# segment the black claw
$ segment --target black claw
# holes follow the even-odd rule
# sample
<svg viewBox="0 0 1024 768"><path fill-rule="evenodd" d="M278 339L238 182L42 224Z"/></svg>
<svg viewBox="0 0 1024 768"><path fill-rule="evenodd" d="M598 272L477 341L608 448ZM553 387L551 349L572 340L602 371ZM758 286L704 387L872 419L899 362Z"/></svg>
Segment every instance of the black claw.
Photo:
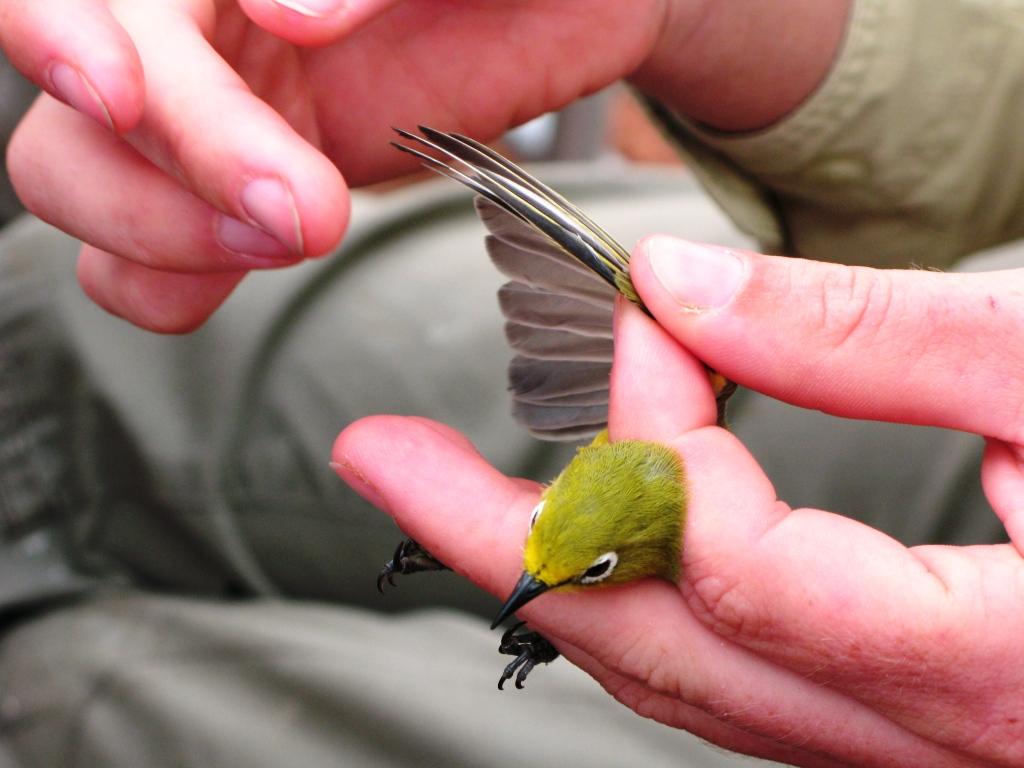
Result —
<svg viewBox="0 0 1024 768"><path fill-rule="evenodd" d="M528 659L522 666L516 678L515 685L516 689L523 689L526 678L535 665L535 663L532 659Z"/></svg>
<svg viewBox="0 0 1024 768"><path fill-rule="evenodd" d="M398 544L391 560L386 563L377 577L377 587L379 592L384 593L383 585L385 581L393 587L395 586L394 575L399 573L404 575L422 571L435 570L448 570L448 567L435 558L413 539L405 539Z"/></svg>
<svg viewBox="0 0 1024 768"><path fill-rule="evenodd" d="M503 685L507 680L511 679L516 672L517 667L523 665L525 670L525 665L529 663L529 650L524 650L516 659L505 667L498 683L498 689L503 691ZM517 678L516 683L516 687L520 689L523 687L521 678Z"/></svg>
<svg viewBox="0 0 1024 768"><path fill-rule="evenodd" d="M523 688L527 677L537 664L546 664L556 659L560 654L549 641L536 632L515 633L526 622L518 622L503 633L499 646L500 653L517 657L506 666L498 682L498 689L503 690L503 684L515 675L515 686L518 690Z"/></svg>

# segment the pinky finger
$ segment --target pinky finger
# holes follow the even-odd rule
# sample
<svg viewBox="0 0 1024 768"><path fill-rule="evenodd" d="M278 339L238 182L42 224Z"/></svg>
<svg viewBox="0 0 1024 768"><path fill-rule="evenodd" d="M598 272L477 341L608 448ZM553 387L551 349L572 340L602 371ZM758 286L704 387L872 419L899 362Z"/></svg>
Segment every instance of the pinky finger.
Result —
<svg viewBox="0 0 1024 768"><path fill-rule="evenodd" d="M29 79L53 96L92 118L105 127L120 133L130 130L140 118L144 101L144 80L139 56L127 33L116 20L103 0L0 0L0 45L13 65Z"/></svg>
<svg viewBox="0 0 1024 768"><path fill-rule="evenodd" d="M156 270L86 245L82 250L78 263L78 280L86 294L104 309L142 328L159 333L187 333L199 327L226 299L246 273L242 271L198 274L181 273Z"/></svg>

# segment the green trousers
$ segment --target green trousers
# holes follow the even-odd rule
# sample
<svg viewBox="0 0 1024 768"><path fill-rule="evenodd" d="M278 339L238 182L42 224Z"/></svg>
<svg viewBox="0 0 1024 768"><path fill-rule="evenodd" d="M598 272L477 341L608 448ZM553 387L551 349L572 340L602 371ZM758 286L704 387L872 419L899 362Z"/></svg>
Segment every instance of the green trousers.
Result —
<svg viewBox="0 0 1024 768"><path fill-rule="evenodd" d="M132 328L90 305L74 283L75 242L32 219L18 220L0 239L0 766L154 766L503 765L535 764L731 766L749 762L706 748L689 735L642 720L613 702L595 683L564 661L536 671L525 692L494 690L503 661L483 620L499 603L449 573L412 577L381 598L373 580L401 534L392 523L345 488L327 465L332 438L351 420L379 411L437 418L465 432L502 471L546 481L564 464L572 448L537 443L511 422L505 387L506 351L494 294L501 281L483 254L480 229L465 195L446 185L427 185L387 197L358 197L353 228L340 254L291 269L251 275L207 326L186 338L159 337ZM730 420L776 483L782 499L857 516L908 543L1003 540L978 484L981 439L949 432L836 420L742 392ZM651 231L674 231L698 240L748 245L687 178L671 173L588 170L544 174L626 244Z"/></svg>

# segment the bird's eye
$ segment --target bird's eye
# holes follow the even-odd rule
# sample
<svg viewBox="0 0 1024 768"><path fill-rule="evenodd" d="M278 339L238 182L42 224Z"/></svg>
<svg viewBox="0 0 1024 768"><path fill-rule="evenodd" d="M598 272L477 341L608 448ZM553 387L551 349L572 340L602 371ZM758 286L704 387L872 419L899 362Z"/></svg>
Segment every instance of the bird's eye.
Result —
<svg viewBox="0 0 1024 768"><path fill-rule="evenodd" d="M541 500L533 509L531 515L529 525L530 530L532 530L543 509L545 504L545 500Z"/></svg>
<svg viewBox="0 0 1024 768"><path fill-rule="evenodd" d="M618 559L617 553L613 552L608 552L599 556L583 574L580 578L580 583L585 584L591 584L599 582L611 575L617 563Z"/></svg>

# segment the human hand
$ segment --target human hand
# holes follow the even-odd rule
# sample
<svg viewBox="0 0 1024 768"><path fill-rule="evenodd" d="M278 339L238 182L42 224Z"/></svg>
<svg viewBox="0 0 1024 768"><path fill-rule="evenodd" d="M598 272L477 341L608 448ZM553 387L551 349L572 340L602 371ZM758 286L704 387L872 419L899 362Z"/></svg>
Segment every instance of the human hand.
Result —
<svg viewBox="0 0 1024 768"><path fill-rule="evenodd" d="M688 93L697 116L737 127L770 119L797 104L825 72L841 36L847 0L774 0L763 7L703 0L645 0L626 4L609 0L528 0L516 3L428 0L108 0L0 0L0 44L16 67L56 98L40 97L9 146L8 165L17 191L30 211L85 242L79 264L79 278L88 295L108 310L151 330L179 332L195 328L223 301L247 270L285 266L332 249L348 222L348 187L386 178L412 166L388 146L388 127L426 123L486 139L630 74L686 112ZM768 72L763 49L780 43L771 20L786 28L786 51L802 50L793 30L806 27L810 62L798 56L785 57L792 72ZM761 88L731 62L749 59L777 85ZM758 17L757 28L730 24L729 15ZM755 37L761 45L738 46L736 42ZM827 12L832 36L821 31ZM732 88L713 81L728 74ZM707 93L721 95L709 107Z"/></svg>
<svg viewBox="0 0 1024 768"><path fill-rule="evenodd" d="M348 220L348 185L378 180L410 167L387 143L390 124L454 123L483 137L607 84L640 63L658 28L651 1L629 9L615 2L480 4L375 0L345 3L320 17L298 11L300 2L201 0L0 0L0 36L10 59L36 83L80 110L43 95L23 122L9 147L11 180L30 211L86 242L78 268L85 292L107 309L153 331L188 331L203 321L225 298L248 269L284 266L331 250ZM587 38L604 53L587 61L577 55ZM584 4L595 11L574 22ZM522 57L523 45L531 46L536 55ZM338 40L319 49L299 47Z"/></svg>
<svg viewBox="0 0 1024 768"><path fill-rule="evenodd" d="M621 702L641 713L731 749L800 765L917 766L1019 765L1024 758L1024 722L1020 719L1024 673L1019 650L1024 604L1024 461L1022 435L1022 274L944 275L928 272L879 272L747 254L708 253L674 240L654 237L635 251L630 274L661 328L626 303L618 308L609 427L613 439L640 438L672 445L684 459L689 499L680 585L652 580L618 588L540 597L520 613ZM788 508L738 439L714 425L715 405L703 367L670 333L724 375L793 402L852 417L889 419L967 429L988 436L983 478L986 492L1016 544L970 547L906 547L875 530L827 511ZM521 570L521 548L539 486L499 475L461 435L420 418L376 417L355 423L340 435L333 453L345 479L448 565L503 598ZM651 263L654 250L663 279L692 289L682 306L661 288ZM684 253L696 253L695 263L671 270ZM734 294L725 288L730 273L736 278ZM693 310L696 300L718 309Z"/></svg>

